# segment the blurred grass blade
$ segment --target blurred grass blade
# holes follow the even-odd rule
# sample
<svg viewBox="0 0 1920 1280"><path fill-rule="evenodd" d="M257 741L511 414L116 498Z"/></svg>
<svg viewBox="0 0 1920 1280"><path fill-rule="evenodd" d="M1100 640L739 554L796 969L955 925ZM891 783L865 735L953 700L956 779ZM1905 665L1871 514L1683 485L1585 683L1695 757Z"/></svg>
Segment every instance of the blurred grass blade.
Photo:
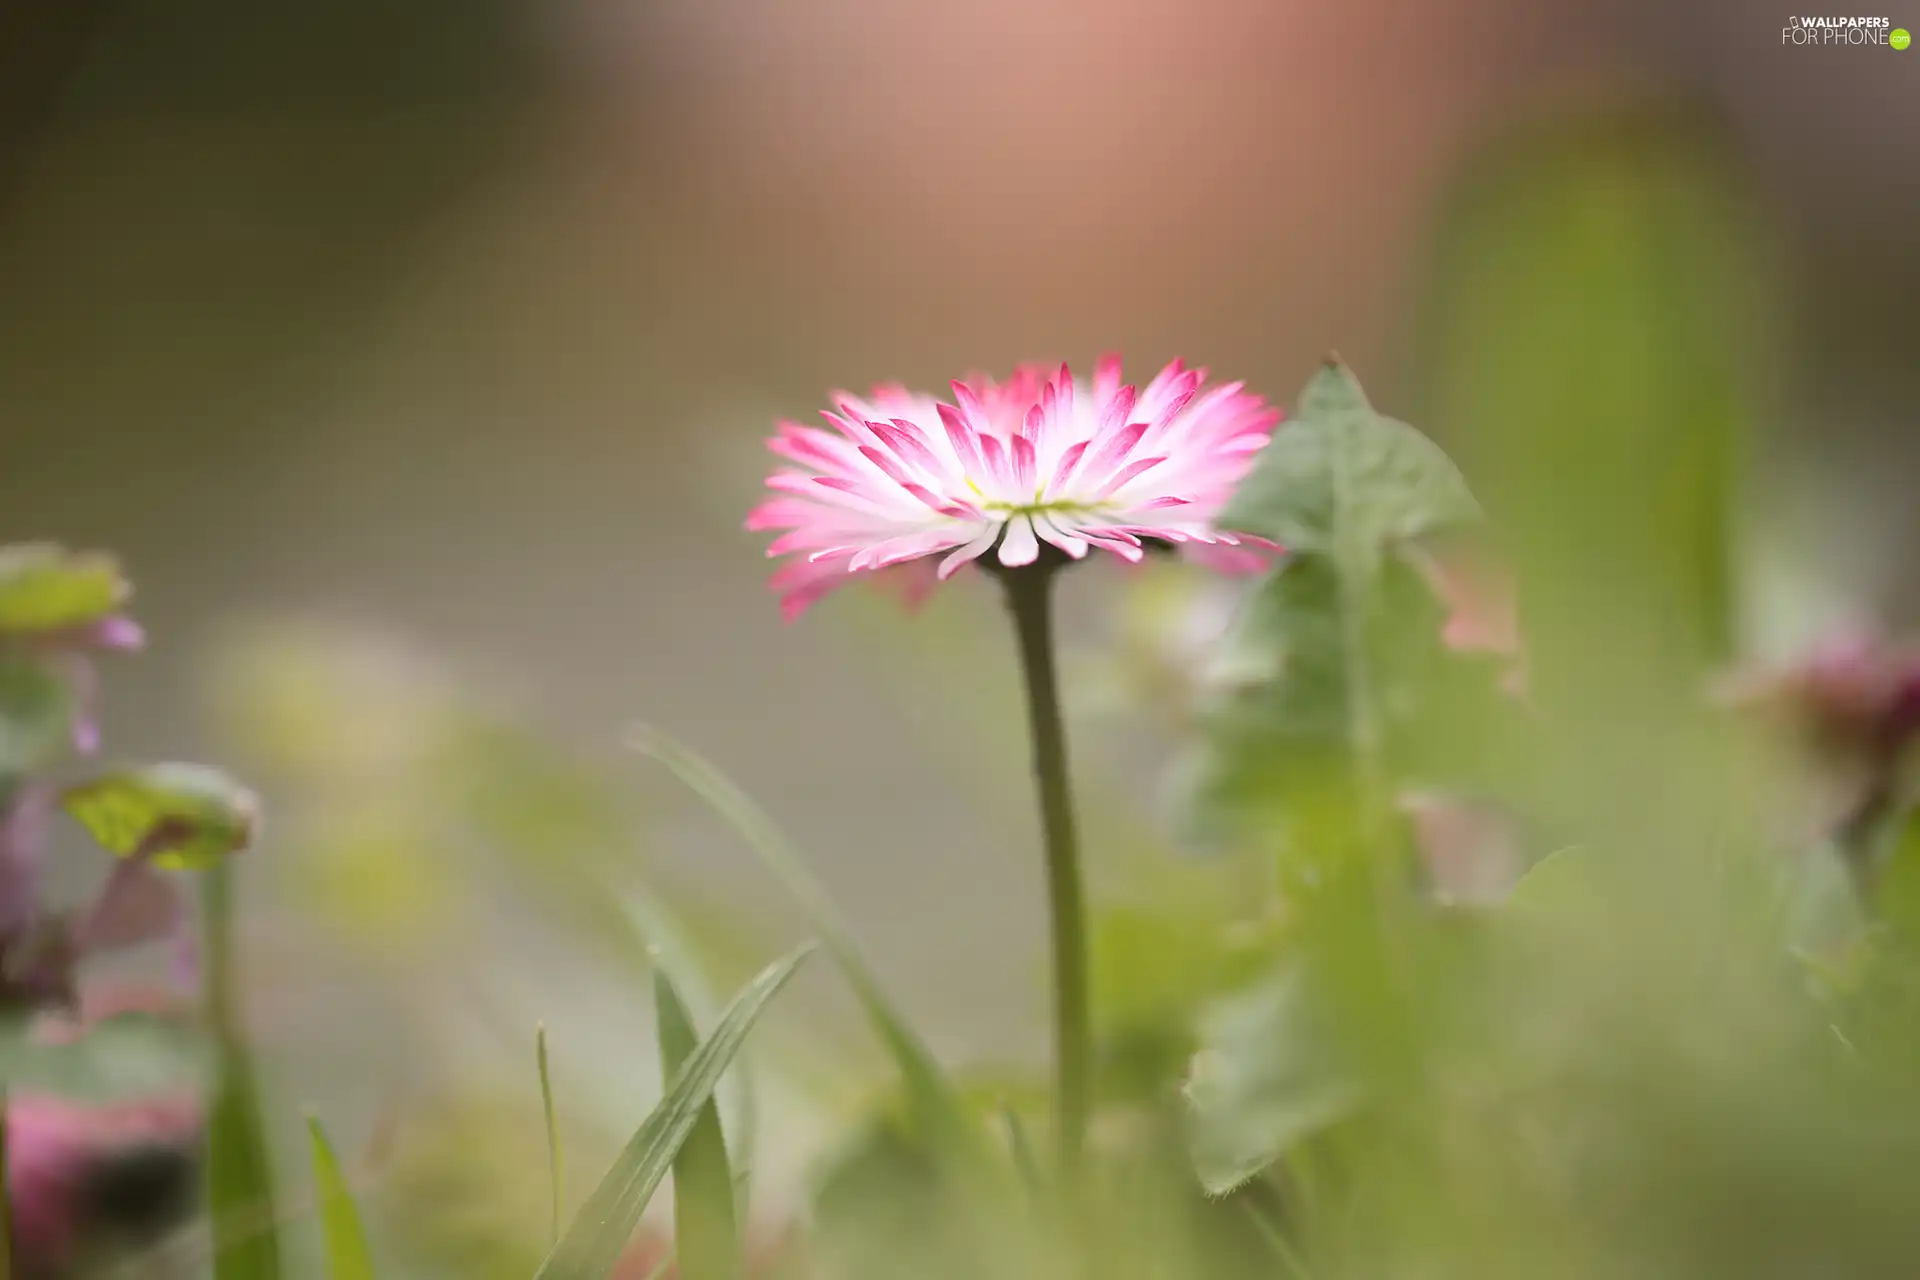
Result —
<svg viewBox="0 0 1920 1280"><path fill-rule="evenodd" d="M765 969L737 995L719 1020L714 1032L689 1055L664 1096L627 1145L536 1275L536 1280L602 1280L612 1272L653 1195L696 1126L718 1082L767 1004L794 974L812 950L811 943Z"/></svg>
<svg viewBox="0 0 1920 1280"><path fill-rule="evenodd" d="M215 1226L216 1248L213 1261L214 1280L278 1280L281 1270L278 1239L274 1230L223 1236L219 1225L237 1216L256 1215L274 1221L273 1179L252 1065L239 1026L237 979L232 951L233 866L222 863L208 870L204 883L206 998L208 1014L220 1042L221 1074L208 1125L208 1208Z"/></svg>
<svg viewBox="0 0 1920 1280"><path fill-rule="evenodd" d="M736 1221L734 1183L717 1104L709 1097L673 1165L675 1201L675 1243L682 1280L739 1280L739 1243ZM654 992L663 1081L672 1079L697 1047L698 1032L665 967L654 970Z"/></svg>
<svg viewBox="0 0 1920 1280"><path fill-rule="evenodd" d="M652 968L666 972L693 1026L710 1023L717 1016L718 1004L708 983L698 947L684 918L646 887L627 887L624 903L627 926L637 933ZM756 1148L758 1128L757 1100L753 1084L753 1053L743 1048L716 1094L716 1102L735 1162L736 1204L747 1202L751 1157Z"/></svg>
<svg viewBox="0 0 1920 1280"><path fill-rule="evenodd" d="M914 1114L928 1136L959 1145L969 1129L956 1092L929 1049L900 1015L866 960L847 923L773 821L734 784L703 758L651 727L639 727L627 739L634 748L663 764L734 827L803 909L851 985L900 1070Z"/></svg>
<svg viewBox="0 0 1920 1280"><path fill-rule="evenodd" d="M1252 1200L1242 1201L1245 1206L1247 1215L1256 1232L1282 1263L1290 1280L1312 1280L1312 1275L1283 1231L1269 1219L1266 1213Z"/></svg>
<svg viewBox="0 0 1920 1280"><path fill-rule="evenodd" d="M551 1241L557 1244L560 1236L563 1198L563 1159L550 1075L546 1028L543 1021L536 1029L536 1054L549 1159L550 1193L550 1223Z"/></svg>
<svg viewBox="0 0 1920 1280"><path fill-rule="evenodd" d="M1001 1112L1006 1127L1010 1153L1015 1169L1028 1193L1037 1195L1045 1184L1024 1124L1015 1108L1010 1103L1002 1103Z"/></svg>
<svg viewBox="0 0 1920 1280"><path fill-rule="evenodd" d="M334 1151L316 1117L308 1115L308 1124L316 1187L316 1196L323 1233L329 1280L372 1280L374 1272L362 1222Z"/></svg>

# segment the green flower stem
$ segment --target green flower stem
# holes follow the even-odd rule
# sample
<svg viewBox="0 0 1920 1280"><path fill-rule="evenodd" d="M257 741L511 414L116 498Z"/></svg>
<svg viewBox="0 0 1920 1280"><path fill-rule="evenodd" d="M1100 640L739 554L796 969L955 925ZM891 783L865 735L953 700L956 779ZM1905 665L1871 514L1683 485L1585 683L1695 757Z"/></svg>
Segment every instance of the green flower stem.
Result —
<svg viewBox="0 0 1920 1280"><path fill-rule="evenodd" d="M1051 919L1059 1151L1062 1173L1071 1179L1081 1162L1087 1128L1092 1047L1089 1018L1087 950L1084 899L1055 666L1050 607L1051 588L1057 565L1046 558L1036 564L1000 572L1017 633L1026 688L1034 766L1043 828Z"/></svg>

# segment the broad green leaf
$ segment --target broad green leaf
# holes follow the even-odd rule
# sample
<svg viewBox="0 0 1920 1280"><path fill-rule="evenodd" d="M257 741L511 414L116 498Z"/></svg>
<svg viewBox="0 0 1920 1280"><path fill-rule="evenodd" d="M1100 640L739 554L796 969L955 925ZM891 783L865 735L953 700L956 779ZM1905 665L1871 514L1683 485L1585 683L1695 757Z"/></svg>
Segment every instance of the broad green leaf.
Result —
<svg viewBox="0 0 1920 1280"><path fill-rule="evenodd" d="M1436 444L1410 426L1375 413L1350 369L1330 357L1301 392L1292 419L1279 428L1218 520L1221 526L1272 538L1293 552L1318 552L1334 557L1376 557L1386 546L1478 520L1479 510L1456 466Z"/></svg>
<svg viewBox="0 0 1920 1280"><path fill-rule="evenodd" d="M252 1062L238 1020L238 973L232 950L232 865L223 863L214 867L204 880L204 955L207 1011L221 1043L220 1082L210 1110L207 1139L208 1207L214 1237L213 1280L279 1280L281 1267L276 1225L272 1166Z"/></svg>
<svg viewBox="0 0 1920 1280"><path fill-rule="evenodd" d="M70 788L63 795L64 808L105 848L120 857L140 857L166 868L206 868L250 844L259 819L259 805L253 794L216 769L184 764L162 764L108 775Z"/></svg>
<svg viewBox="0 0 1920 1280"><path fill-rule="evenodd" d="M1458 717L1441 722L1440 712L1474 697L1491 707L1498 694L1494 672L1443 649L1442 610L1424 579L1400 557L1388 557L1373 570L1344 568L1333 556L1302 552L1290 557L1247 603L1222 647L1222 660L1244 675L1240 683L1223 690L1203 712L1204 739L1186 777L1185 814L1191 835L1207 842L1247 831L1321 861L1338 857L1367 824L1383 822L1397 776L1417 769L1428 786L1466 763L1458 741L1444 732L1459 728Z"/></svg>
<svg viewBox="0 0 1920 1280"><path fill-rule="evenodd" d="M1212 1194L1225 1194L1253 1178L1300 1141L1353 1113L1364 1095L1359 1078L1341 1061L1322 994L1313 989L1305 965L1289 961L1262 983L1220 1001L1207 1011L1200 1029L1201 1048L1194 1058L1186 1091L1191 1110L1190 1149L1201 1183Z"/></svg>
<svg viewBox="0 0 1920 1280"><path fill-rule="evenodd" d="M632 746L662 763L732 826L799 904L842 971L899 1068L916 1118L928 1136L946 1143L969 1144L971 1126L951 1084L936 1059L898 1011L865 958L847 923L770 817L707 761L654 729L639 729L631 737Z"/></svg>
<svg viewBox="0 0 1920 1280"><path fill-rule="evenodd" d="M713 1033L689 1055L657 1106L640 1127L537 1273L536 1280L602 1280L612 1272L651 1198L695 1128L720 1079L768 1003L798 969L812 949L810 945L773 964L742 989L722 1015Z"/></svg>
<svg viewBox="0 0 1920 1280"><path fill-rule="evenodd" d="M675 1229L675 1248L683 1280L738 1280L740 1252L736 1221L735 1186L717 1106L710 1097L673 1164ZM672 1079L697 1047L698 1032L667 970L663 966L654 972L654 997L663 1080Z"/></svg>
<svg viewBox="0 0 1920 1280"><path fill-rule="evenodd" d="M1302 391L1295 418L1276 432L1223 515L1221 524L1275 539L1290 552L1271 578L1248 600L1216 659L1217 699L1205 716L1206 744L1188 768L1186 807L1191 834L1207 841L1247 831L1320 860L1344 856L1347 848L1375 844L1389 818L1395 770L1413 752L1428 690L1456 677L1442 661L1443 612L1431 585L1411 557L1413 540L1472 523L1480 513L1459 472L1438 447L1410 427L1375 413L1349 369L1330 359Z"/></svg>
<svg viewBox="0 0 1920 1280"><path fill-rule="evenodd" d="M74 1038L49 1039L28 1016L10 1015L0 1019L0 1090L46 1093L96 1104L146 1098L182 1089L202 1090L216 1076L214 1047L204 1032L179 1020L125 1012L95 1022Z"/></svg>
<svg viewBox="0 0 1920 1280"><path fill-rule="evenodd" d="M102 553L72 553L54 544L38 543L0 547L0 633L49 631L84 625L108 615L125 601L130 589L115 558Z"/></svg>
<svg viewBox="0 0 1920 1280"><path fill-rule="evenodd" d="M349 1186L332 1147L315 1117L309 1116L308 1123L318 1206L325 1247L329 1280L372 1280L374 1272L364 1229Z"/></svg>
<svg viewBox="0 0 1920 1280"><path fill-rule="evenodd" d="M0 657L0 780L40 768L70 742L74 704L70 689L47 664L26 659Z"/></svg>

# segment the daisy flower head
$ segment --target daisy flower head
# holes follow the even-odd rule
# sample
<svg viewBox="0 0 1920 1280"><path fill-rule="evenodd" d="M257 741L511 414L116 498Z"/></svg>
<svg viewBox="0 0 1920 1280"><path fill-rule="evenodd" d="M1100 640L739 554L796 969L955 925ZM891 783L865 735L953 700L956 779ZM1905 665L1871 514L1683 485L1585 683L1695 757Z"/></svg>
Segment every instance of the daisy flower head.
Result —
<svg viewBox="0 0 1920 1280"><path fill-rule="evenodd" d="M951 403L885 384L863 398L841 393L823 416L830 430L782 421L768 448L789 462L766 481L774 495L748 515L748 530L780 530L767 554L789 558L771 580L789 620L832 589L860 575L902 565L920 588L980 559L1009 569L1061 556L1079 559L1095 548L1137 563L1151 544L1180 544L1225 569L1256 567L1275 548L1259 539L1214 528L1213 522L1282 415L1238 382L1205 388L1206 371L1171 362L1143 389L1124 383L1118 358L1100 359L1091 382L1076 382L1068 367L1023 366L1004 382L975 377L953 383Z"/></svg>

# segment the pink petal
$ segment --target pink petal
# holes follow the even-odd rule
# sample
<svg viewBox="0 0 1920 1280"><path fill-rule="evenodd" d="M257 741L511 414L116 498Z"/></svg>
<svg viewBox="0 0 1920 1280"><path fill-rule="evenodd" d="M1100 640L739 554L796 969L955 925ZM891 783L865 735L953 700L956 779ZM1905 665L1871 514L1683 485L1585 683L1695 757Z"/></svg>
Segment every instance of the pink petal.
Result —
<svg viewBox="0 0 1920 1280"><path fill-rule="evenodd" d="M1096 496L1097 500L1104 500L1116 492L1137 477L1167 461L1165 456L1134 460L1130 463L1102 486Z"/></svg>
<svg viewBox="0 0 1920 1280"><path fill-rule="evenodd" d="M1099 449L1091 454L1082 472L1083 477L1094 479L1107 476L1122 463L1145 434L1148 425L1144 423L1131 423L1122 430L1113 433L1104 440Z"/></svg>
<svg viewBox="0 0 1920 1280"><path fill-rule="evenodd" d="M950 443L962 468L971 471L984 471L984 462L977 446L978 433L966 423L957 410L942 403L935 406Z"/></svg>
<svg viewBox="0 0 1920 1280"><path fill-rule="evenodd" d="M1070 446L1062 455L1056 466L1053 477L1043 492L1043 496L1051 496L1062 492L1066 487L1079 462L1085 454L1089 442L1083 441Z"/></svg>

